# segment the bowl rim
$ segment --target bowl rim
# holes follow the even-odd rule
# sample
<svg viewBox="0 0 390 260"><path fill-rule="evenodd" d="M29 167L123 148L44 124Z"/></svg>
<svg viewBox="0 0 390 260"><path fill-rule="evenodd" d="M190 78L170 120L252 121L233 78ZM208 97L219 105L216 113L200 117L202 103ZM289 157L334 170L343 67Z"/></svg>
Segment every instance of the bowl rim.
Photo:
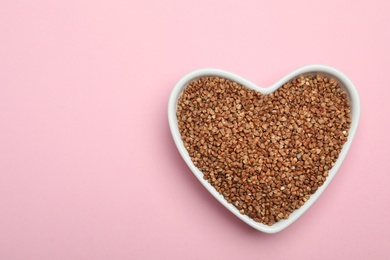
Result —
<svg viewBox="0 0 390 260"><path fill-rule="evenodd" d="M191 72L182 77L175 85L170 95L168 105L168 119L171 133L177 148L186 163L196 177L211 194L223 205L231 212L247 224L256 229L265 233L273 234L281 231L289 226L305 213L316 201L321 195L330 183L338 171L346 156L355 136L359 122L360 116L360 100L358 92L351 80L344 74L340 71L332 67L318 64L304 66L289 73L268 87L261 87L244 78L233 73L224 70L213 68L208 68L198 69ZM299 75L308 75L311 74L317 74L329 76L337 80L344 91L346 91L351 107L351 115L352 121L347 141L344 145L335 164L331 170L325 182L310 198L303 206L291 213L287 220L281 220L270 226L255 221L245 215L241 214L235 206L227 202L223 196L217 192L213 186L203 179L203 174L193 163L181 139L181 135L178 128L176 113L177 103L180 95L188 84L190 82L204 76L215 76L225 78L236 82L244 86L255 90L265 94L269 94L274 92L283 85Z"/></svg>

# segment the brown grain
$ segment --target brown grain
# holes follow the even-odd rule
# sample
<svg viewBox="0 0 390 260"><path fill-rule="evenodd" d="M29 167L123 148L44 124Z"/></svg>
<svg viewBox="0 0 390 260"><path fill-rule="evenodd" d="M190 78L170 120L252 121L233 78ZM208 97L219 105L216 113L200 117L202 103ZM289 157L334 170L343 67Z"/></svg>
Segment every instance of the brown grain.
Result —
<svg viewBox="0 0 390 260"><path fill-rule="evenodd" d="M336 80L318 75L298 77L271 94L265 95L223 78L213 77L203 77L190 83L179 98L177 109L178 124L184 145L196 167L204 174L204 178L221 194L242 213L259 222L270 225L282 219L287 219L292 212L302 206L325 181L329 171L333 166L347 138L351 122L349 101Z"/></svg>

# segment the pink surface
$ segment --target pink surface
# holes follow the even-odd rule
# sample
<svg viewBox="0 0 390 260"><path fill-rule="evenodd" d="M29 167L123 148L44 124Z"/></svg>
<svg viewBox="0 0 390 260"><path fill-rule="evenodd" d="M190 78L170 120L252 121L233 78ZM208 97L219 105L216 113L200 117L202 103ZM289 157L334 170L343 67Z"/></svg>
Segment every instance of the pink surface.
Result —
<svg viewBox="0 0 390 260"><path fill-rule="evenodd" d="M0 1L0 259L279 259L390 259L390 190L389 129L390 93L389 86L390 34L389 1L272 1L194 1L190 3L183 1ZM311 63L320 63L338 68L353 80L360 94L362 106L360 126L349 154L335 179L314 206L289 228L275 235L263 234L247 226L216 201L195 178L178 153L168 128L167 109L168 96L177 80L189 71L204 67L215 67L231 71L263 86L267 86L294 69Z"/></svg>

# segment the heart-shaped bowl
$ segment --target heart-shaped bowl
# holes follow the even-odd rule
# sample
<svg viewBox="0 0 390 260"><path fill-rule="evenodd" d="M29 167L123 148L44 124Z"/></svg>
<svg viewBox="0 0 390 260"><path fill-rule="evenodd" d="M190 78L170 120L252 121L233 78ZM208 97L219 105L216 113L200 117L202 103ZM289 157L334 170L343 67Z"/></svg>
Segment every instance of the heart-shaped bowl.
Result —
<svg viewBox="0 0 390 260"><path fill-rule="evenodd" d="M340 167L351 145L357 130L360 116L360 102L358 93L354 85L348 77L338 70L328 66L320 65L309 65L296 70L290 73L272 85L266 88L262 88L247 80L230 72L222 70L209 68L196 70L187 74L177 82L171 93L168 106L168 118L171 131L174 141L178 149L184 160L197 178L216 199L236 216L249 225L258 230L267 233L276 233L286 228L299 218L303 213L307 211L320 196L332 180ZM291 213L289 219L283 219L270 226L257 222L245 215L241 214L237 208L226 201L223 195L219 194L213 186L203 179L203 174L193 163L184 145L179 131L177 118L176 114L178 101L181 94L189 83L201 77L210 76L215 76L220 77L234 81L246 87L257 91L263 94L269 94L274 92L279 88L296 77L302 75L304 76L318 74L337 80L340 86L346 93L351 106L351 115L352 121L347 141L344 145L335 164L329 172L329 174L324 183L310 198L303 206Z"/></svg>

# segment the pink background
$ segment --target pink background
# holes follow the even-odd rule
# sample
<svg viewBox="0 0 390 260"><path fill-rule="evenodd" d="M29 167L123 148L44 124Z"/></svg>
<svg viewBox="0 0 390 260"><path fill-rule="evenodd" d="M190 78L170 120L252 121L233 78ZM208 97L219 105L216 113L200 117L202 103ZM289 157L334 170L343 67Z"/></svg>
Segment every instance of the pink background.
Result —
<svg viewBox="0 0 390 260"><path fill-rule="evenodd" d="M278 259L390 259L390 165L389 152L390 142L388 114L390 110L389 62L390 58L390 2L386 0L370 1L257 1L202 0L189 2L177 0L161 1L90 0L70 1L13 1L1 0L0 5L0 259ZM204 67L214 67L231 71L263 86L269 85L292 70L313 63L320 63L338 68L351 78L360 93L362 106L360 126L349 154L335 179L314 206L289 228L275 235L267 235L252 229L220 205L195 178L180 156L172 140L167 121L167 103L170 92L178 79L192 70Z"/></svg>

